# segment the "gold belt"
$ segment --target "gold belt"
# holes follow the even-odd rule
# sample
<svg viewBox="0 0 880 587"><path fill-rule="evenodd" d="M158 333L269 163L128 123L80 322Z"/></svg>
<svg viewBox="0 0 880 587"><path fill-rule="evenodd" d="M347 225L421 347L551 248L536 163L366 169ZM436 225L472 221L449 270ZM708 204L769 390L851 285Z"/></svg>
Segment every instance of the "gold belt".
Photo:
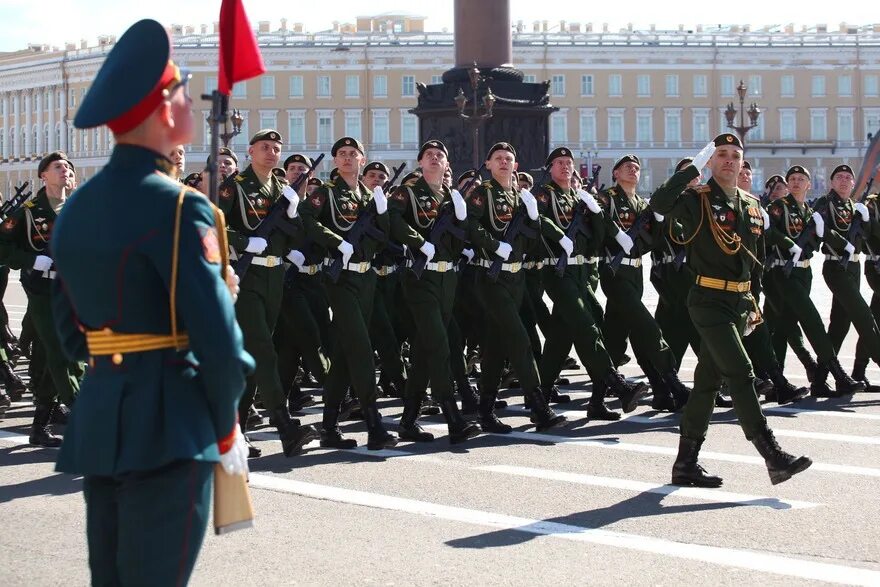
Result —
<svg viewBox="0 0 880 587"><path fill-rule="evenodd" d="M89 331L85 333L90 356L112 356L113 363L117 365L123 363L123 353L144 352L165 349L184 349L190 345L187 333L179 333L176 337L170 334L163 335L159 334L141 334L117 333L108 328L98 331Z"/></svg>
<svg viewBox="0 0 880 587"><path fill-rule="evenodd" d="M703 276L697 276L696 280L696 284L702 287L731 292L745 293L751 290L751 281L739 282L731 281Z"/></svg>

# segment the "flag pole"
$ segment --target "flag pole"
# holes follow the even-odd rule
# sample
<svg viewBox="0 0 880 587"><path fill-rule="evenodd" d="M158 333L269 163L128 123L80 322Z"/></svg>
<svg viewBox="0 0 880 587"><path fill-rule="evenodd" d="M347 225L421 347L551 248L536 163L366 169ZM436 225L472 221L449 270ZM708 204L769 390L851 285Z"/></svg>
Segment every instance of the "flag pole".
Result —
<svg viewBox="0 0 880 587"><path fill-rule="evenodd" d="M219 130L221 125L225 128L228 115L228 96L221 93L216 89L210 94L202 94L202 100L210 100L212 105L209 123L211 136L210 145L210 151L208 160L209 184L208 197L212 204L219 205L219 174L218 167L219 139Z"/></svg>

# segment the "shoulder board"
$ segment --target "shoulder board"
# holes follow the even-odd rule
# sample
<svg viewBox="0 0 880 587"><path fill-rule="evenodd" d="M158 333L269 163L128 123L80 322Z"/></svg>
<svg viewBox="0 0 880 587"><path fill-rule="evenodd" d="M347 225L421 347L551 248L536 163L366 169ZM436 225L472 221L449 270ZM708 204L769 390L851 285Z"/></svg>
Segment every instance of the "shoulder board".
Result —
<svg viewBox="0 0 880 587"><path fill-rule="evenodd" d="M866 196L865 200L874 200L878 199L878 194L868 194L870 195Z"/></svg>
<svg viewBox="0 0 880 587"><path fill-rule="evenodd" d="M690 189L698 194L702 194L706 193L707 194L711 192L711 186L710 186L706 184L702 184Z"/></svg>
<svg viewBox="0 0 880 587"><path fill-rule="evenodd" d="M749 192L743 191L741 190L743 198L748 204L753 206L758 204L759 201L758 198Z"/></svg>
<svg viewBox="0 0 880 587"><path fill-rule="evenodd" d="M491 188L491 180L484 180L481 184L482 187L487 189Z"/></svg>
<svg viewBox="0 0 880 587"><path fill-rule="evenodd" d="M238 174L234 177L234 181L241 182L245 180L245 178L242 174Z"/></svg>
<svg viewBox="0 0 880 587"><path fill-rule="evenodd" d="M335 180L330 180L326 182L325 182L322 187L334 188L335 186Z"/></svg>
<svg viewBox="0 0 880 587"><path fill-rule="evenodd" d="M612 187L605 190L606 195L614 196L617 195L617 191L616 188Z"/></svg>
<svg viewBox="0 0 880 587"><path fill-rule="evenodd" d="M403 186L407 186L410 187L414 186L418 183L419 177L413 177L415 178L411 178L404 183Z"/></svg>
<svg viewBox="0 0 880 587"><path fill-rule="evenodd" d="M27 200L23 205L24 207L31 208L35 206L34 200L32 198L31 200Z"/></svg>

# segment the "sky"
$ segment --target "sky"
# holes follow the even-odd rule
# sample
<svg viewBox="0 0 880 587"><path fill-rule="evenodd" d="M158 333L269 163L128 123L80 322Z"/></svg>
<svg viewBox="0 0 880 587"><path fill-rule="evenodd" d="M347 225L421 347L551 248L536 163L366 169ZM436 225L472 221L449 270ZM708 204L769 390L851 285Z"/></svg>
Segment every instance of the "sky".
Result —
<svg viewBox="0 0 880 587"><path fill-rule="evenodd" d="M800 25L828 24L830 30L836 30L841 22L860 25L880 22L872 3L861 0L838 0L832 3L796 2L789 0L743 0L732 2L686 2L647 0L630 0L626 3L559 0L511 0L512 21L522 20L529 30L533 20L548 20L551 26L563 19L569 22L594 23L597 31L606 21L613 32L632 22L635 28L647 29L652 22L659 29L675 29L680 23L691 29L696 24L749 24L755 27L793 23ZM94 46L98 35L121 35L130 24L142 18L153 18L164 24L210 24L218 19L221 0L149 0L142 4L128 0L0 0L0 51L24 50L29 43L63 46L65 42L86 39ZM260 20L271 20L275 29L284 16L291 22L303 22L310 33L329 29L334 20L353 23L358 16L396 11L414 13L427 17L426 28L431 31L453 28L453 0L437 0L418 2L395 0L348 0L299 2L294 0L243 0L252 24Z"/></svg>

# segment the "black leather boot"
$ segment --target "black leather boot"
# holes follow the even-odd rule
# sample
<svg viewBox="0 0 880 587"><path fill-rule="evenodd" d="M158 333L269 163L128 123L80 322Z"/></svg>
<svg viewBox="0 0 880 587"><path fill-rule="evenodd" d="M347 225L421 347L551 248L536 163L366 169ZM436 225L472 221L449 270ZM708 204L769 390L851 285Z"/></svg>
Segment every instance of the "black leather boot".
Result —
<svg viewBox="0 0 880 587"><path fill-rule="evenodd" d="M796 388L784 375L781 369L778 366L768 371L768 375L773 384L773 390L765 394L766 401L774 401L781 405L797 401L805 397L809 394L809 389L805 387Z"/></svg>
<svg viewBox="0 0 880 587"><path fill-rule="evenodd" d="M9 397L0 389L0 417L4 414L11 405L11 401Z"/></svg>
<svg viewBox="0 0 880 587"><path fill-rule="evenodd" d="M541 387L542 392L548 403L562 404L571 402L570 396L565 394L560 394L559 388L555 385L548 387Z"/></svg>
<svg viewBox="0 0 880 587"><path fill-rule="evenodd" d="M368 431L368 442L367 446L368 450L380 450L394 447L398 442L397 436L387 432L382 422L381 415L374 401L371 405L361 406Z"/></svg>
<svg viewBox="0 0 880 587"><path fill-rule="evenodd" d="M668 373L664 374L663 378L673 397L677 411L681 409L686 405L691 389L684 385L679 378L677 372L673 371Z"/></svg>
<svg viewBox="0 0 880 587"><path fill-rule="evenodd" d="M434 435L426 431L418 424L418 419L422 402L420 397L411 396L405 399L404 410L399 422L398 431L398 435L401 440L407 440L417 442L429 442L434 440Z"/></svg>
<svg viewBox="0 0 880 587"><path fill-rule="evenodd" d="M811 381L810 390L811 397L818 398L823 398L840 397L828 385L826 380L831 366L827 363L818 364Z"/></svg>
<svg viewBox="0 0 880 587"><path fill-rule="evenodd" d="M471 415L472 414L477 414L479 409L479 397L475 388L465 379L464 381L460 381L455 384L455 389L461 399L461 410L463 414Z"/></svg>
<svg viewBox="0 0 880 587"><path fill-rule="evenodd" d="M869 359L860 359L858 357L854 363L852 378L856 381L865 385L865 391L873 393L880 392L880 386L872 385L866 376L866 370L869 363Z"/></svg>
<svg viewBox="0 0 880 587"><path fill-rule="evenodd" d="M451 397L440 402L440 405L443 415L447 422L449 438L450 444L457 444L463 442L480 434L482 430L479 424L467 421L463 417L456 403Z"/></svg>
<svg viewBox="0 0 880 587"><path fill-rule="evenodd" d="M270 412L270 422L278 431L282 444L283 452L286 457L290 457L300 454L304 446L310 442L319 438L319 433L314 426L308 425L302 426L298 420L291 418L286 406L282 406Z"/></svg>
<svg viewBox="0 0 880 587"><path fill-rule="evenodd" d="M611 421L615 421L619 420L621 416L617 413L610 410L606 407L604 401L607 387L603 380L594 380L592 384L592 392L587 407L587 412L588 420Z"/></svg>
<svg viewBox="0 0 880 587"><path fill-rule="evenodd" d="M680 436L678 453L672 469L672 484L681 486L714 488L721 487L724 482L721 477L710 475L698 462L698 456L703 440L695 440Z"/></svg>
<svg viewBox="0 0 880 587"><path fill-rule="evenodd" d="M315 405L316 403L313 396L302 391L301 387L296 384L292 384L289 391L287 403L289 412L294 413L299 412L305 408Z"/></svg>
<svg viewBox="0 0 880 587"><path fill-rule="evenodd" d="M607 375L603 382L607 388L613 394L620 400L623 412L629 413L635 410L640 400L646 396L649 390L648 386L643 383L631 384L618 371L614 370ZM594 382L594 395L596 387ZM668 386L669 382L664 378ZM604 400L604 392L602 396Z"/></svg>
<svg viewBox="0 0 880 587"><path fill-rule="evenodd" d="M804 350L797 353L797 357L800 361L805 369L807 377L809 382L812 383L816 380L819 367L816 361L809 352Z"/></svg>
<svg viewBox="0 0 880 587"><path fill-rule="evenodd" d="M7 361L0 363L0 375L5 386L6 392L12 401L19 401L27 390L27 387L21 379L13 372L11 364Z"/></svg>
<svg viewBox="0 0 880 587"><path fill-rule="evenodd" d="M835 390L840 395L849 395L858 392L862 392L866 390L866 385L853 379L841 366L836 356L830 360L829 364L830 372L835 381Z"/></svg>
<svg viewBox="0 0 880 587"><path fill-rule="evenodd" d="M325 448L348 449L353 449L357 447L357 443L355 439L344 438L338 425L340 404L330 405L334 402L325 402L323 409L322 420L322 428L320 434L320 446Z"/></svg>
<svg viewBox="0 0 880 587"><path fill-rule="evenodd" d="M767 467L771 482L774 486L789 479L794 475L808 469L812 464L812 460L806 456L796 457L785 452L778 445L772 432L769 428L764 428L752 441L759 453L764 459Z"/></svg>
<svg viewBox="0 0 880 587"><path fill-rule="evenodd" d="M66 425L68 422L71 409L59 402L53 402L52 409L50 415L50 424L57 425Z"/></svg>
<svg viewBox="0 0 880 587"><path fill-rule="evenodd" d="M501 422L497 417L495 413L495 402L496 392L489 392L483 389L480 394L479 415L479 423L484 431L499 434L507 434L512 431L512 427Z"/></svg>
<svg viewBox="0 0 880 587"><path fill-rule="evenodd" d="M527 392L531 403L531 412L530 421L536 425L536 431L541 432L564 424L567 420L566 416L558 415L551 409L546 401L540 388L535 388Z"/></svg>
<svg viewBox="0 0 880 587"><path fill-rule="evenodd" d="M726 385L722 385L722 388L716 393L715 400L715 407L720 408L733 408L733 402L729 395Z"/></svg>
<svg viewBox="0 0 880 587"><path fill-rule="evenodd" d="M580 370L581 368L577 361L574 357L569 356L565 360L562 366L562 370Z"/></svg>
<svg viewBox="0 0 880 587"><path fill-rule="evenodd" d="M51 415L52 405L38 404L35 407L34 419L32 424L29 439L29 444L39 446L53 448L60 446L62 442L62 438L52 434L49 422Z"/></svg>
<svg viewBox="0 0 880 587"><path fill-rule="evenodd" d="M651 405L652 409L663 412L675 412L676 408L674 400L670 391L665 382L661 376L652 365L648 364L643 366L643 371L648 380L651 389L652 397Z"/></svg>

